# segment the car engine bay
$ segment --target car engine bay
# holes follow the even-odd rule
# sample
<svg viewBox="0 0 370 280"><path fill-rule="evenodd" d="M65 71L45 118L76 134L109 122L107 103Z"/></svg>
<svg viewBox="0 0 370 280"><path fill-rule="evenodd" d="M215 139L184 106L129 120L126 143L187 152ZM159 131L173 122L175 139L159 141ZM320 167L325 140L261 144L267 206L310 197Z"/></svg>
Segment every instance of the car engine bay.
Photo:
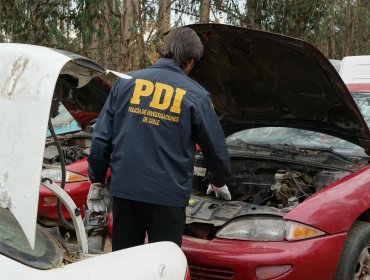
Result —
<svg viewBox="0 0 370 280"><path fill-rule="evenodd" d="M92 136L92 132L86 131L78 131L80 132L70 133L58 136L64 155L67 166L68 165L84 158L88 157L90 150ZM54 140L51 137L46 140L44 155L43 164L44 162L44 168L48 168L58 166L60 165L60 159L56 145Z"/></svg>
<svg viewBox="0 0 370 280"><path fill-rule="evenodd" d="M231 162L231 176L227 184L232 197L231 201L225 201L206 194L208 183L206 164L202 154L197 155L193 179L193 192L186 211L187 215L185 235L205 239L212 239L220 227L235 217L245 215L265 214L282 215L288 212L309 197L331 184L351 174L366 164L368 160L359 158L347 158L325 152L312 151L286 150L283 154L279 151L254 150L246 151L229 147Z"/></svg>
<svg viewBox="0 0 370 280"><path fill-rule="evenodd" d="M368 158L345 156L331 152L300 149L289 147L285 149L280 148L276 149L268 147L246 147L229 145L229 152L231 160L231 175L227 183L232 199L226 202L211 195L206 195L208 183L207 165L201 151L196 157L193 175L193 187L189 205L186 209L186 217L185 235L208 240L214 238L218 230L229 221L236 217L244 215L283 215L317 192L360 169L368 163ZM67 165L87 157L90 150L93 126L83 130L58 136L65 158ZM44 168L54 168L60 165L59 154L52 138L47 138L44 156Z"/></svg>

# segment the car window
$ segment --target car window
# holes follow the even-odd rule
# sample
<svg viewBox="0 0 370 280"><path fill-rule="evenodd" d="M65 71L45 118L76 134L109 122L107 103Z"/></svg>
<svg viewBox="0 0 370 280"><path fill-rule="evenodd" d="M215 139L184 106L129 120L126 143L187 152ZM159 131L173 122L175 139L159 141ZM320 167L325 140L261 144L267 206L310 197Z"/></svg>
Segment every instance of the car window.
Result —
<svg viewBox="0 0 370 280"><path fill-rule="evenodd" d="M350 149L363 150L362 148L354 144L339 138L321 133L296 128L282 127L263 127L259 128L250 129L238 132L228 137L227 141L230 145L236 141L241 141L247 143L260 143L274 145L293 145L297 147L327 148L338 149ZM369 127L370 125L370 94L361 93L359 94L353 94L354 99Z"/></svg>
<svg viewBox="0 0 370 280"><path fill-rule="evenodd" d="M52 122L55 132L57 135L62 134L73 132L82 130L81 129L81 128L77 122L68 111L62 103L60 103L58 109L58 115L53 118L52 117ZM47 131L47 136L51 136L49 129Z"/></svg>
<svg viewBox="0 0 370 280"><path fill-rule="evenodd" d="M355 101L359 108L359 109L363 116L369 128L370 126L370 93L352 93L352 95Z"/></svg>
<svg viewBox="0 0 370 280"><path fill-rule="evenodd" d="M316 132L301 129L285 127L264 127L251 129L238 132L228 137L227 141L230 145L236 140L245 142L246 143L261 143L273 145L292 145L298 147L307 147L343 148L351 149L359 147L347 141L328 135Z"/></svg>
<svg viewBox="0 0 370 280"><path fill-rule="evenodd" d="M10 211L11 210L5 209L0 207L0 254L4 255L19 262L32 267L40 269L50 269L61 265L62 259L62 253L53 237L40 227L37 226L35 244L35 248L31 249L26 237L18 222Z"/></svg>

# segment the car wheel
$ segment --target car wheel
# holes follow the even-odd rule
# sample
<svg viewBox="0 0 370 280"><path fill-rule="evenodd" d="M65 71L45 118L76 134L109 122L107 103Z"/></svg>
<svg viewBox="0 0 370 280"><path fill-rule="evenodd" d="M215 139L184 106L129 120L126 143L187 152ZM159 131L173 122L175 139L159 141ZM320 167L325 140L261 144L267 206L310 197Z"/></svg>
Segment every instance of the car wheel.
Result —
<svg viewBox="0 0 370 280"><path fill-rule="evenodd" d="M335 280L347 280L351 279L358 280L370 280L370 224L366 222L356 221L350 230L344 244L340 258L335 276Z"/></svg>

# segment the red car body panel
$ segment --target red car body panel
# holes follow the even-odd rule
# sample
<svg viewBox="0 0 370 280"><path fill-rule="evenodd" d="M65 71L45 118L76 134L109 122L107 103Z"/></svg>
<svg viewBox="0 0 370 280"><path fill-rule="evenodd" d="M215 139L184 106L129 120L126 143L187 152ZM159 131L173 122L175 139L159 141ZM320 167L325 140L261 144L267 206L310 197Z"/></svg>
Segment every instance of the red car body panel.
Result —
<svg viewBox="0 0 370 280"><path fill-rule="evenodd" d="M370 167L368 166L355 173L340 180L318 192L306 200L284 216L285 219L298 221L302 223L310 225L328 233L337 233L349 230L355 220L363 213L370 208Z"/></svg>
<svg viewBox="0 0 370 280"><path fill-rule="evenodd" d="M326 187L312 196L284 215L284 219L292 220L315 227L327 233L327 235L317 238L293 242L254 242L248 241L226 240L215 238L211 241L184 236L182 248L186 255L194 279L212 279L213 272L223 277L213 279L232 279L236 280L249 279L257 279L256 270L258 266L291 265L291 270L280 276L271 279L280 279L289 280L298 279L302 280L317 279L333 279L347 232L358 218L370 208L370 166L367 166L348 176ZM370 92L370 84L364 85L357 84L347 86L352 93Z"/></svg>
<svg viewBox="0 0 370 280"><path fill-rule="evenodd" d="M84 217L84 208L88 206L86 206L86 199L90 186L90 181L84 181L78 182L66 183L65 187L65 191L70 195L72 199L76 204L79 209L80 207L82 217ZM38 210L38 216L40 217L58 221L57 203L55 201L49 202L45 202L45 197L56 197L51 191L47 189L43 186L40 186L40 190ZM71 218L66 208L62 204L62 210L63 216L67 219ZM60 185L59 183L56 184Z"/></svg>
<svg viewBox="0 0 370 280"><path fill-rule="evenodd" d="M86 127L91 120L98 118L99 114L98 112L84 112L68 110L69 112L76 121L77 121L81 128L82 128Z"/></svg>
<svg viewBox="0 0 370 280"><path fill-rule="evenodd" d="M71 164L67 166L66 165L66 170L74 172L82 175L88 177L88 163L87 158L84 158ZM108 172L109 173L108 175L110 176L109 170Z"/></svg>
<svg viewBox="0 0 370 280"><path fill-rule="evenodd" d="M288 272L281 276L273 279L296 280L306 280L332 279L338 262L342 246L346 237L345 233L334 235L330 235L312 239L296 242L254 242L231 240L225 240L216 238L210 241L202 240L184 236L183 241L182 248L187 257L192 277L195 279L220 279L249 280L256 279L256 269L258 266L287 265L293 266ZM216 275L224 275L224 278L217 278Z"/></svg>
<svg viewBox="0 0 370 280"><path fill-rule="evenodd" d="M87 179L86 181L74 182L69 182L65 184L65 190L71 197L76 204L79 209L80 207L82 217L84 217L84 208L87 208L86 201L87 195L90 187L90 183ZM56 202L46 202L44 198L47 197L54 197L53 193L44 187L40 185L40 190L38 212L38 216L44 218L56 221L59 220L58 215ZM86 158L85 158L66 166L66 170L74 172L84 176L87 178L88 176L88 162ZM62 210L63 214L66 219L70 219L71 218L66 208L62 204ZM107 173L107 178L110 177L110 169ZM61 183L56 183L59 185Z"/></svg>
<svg viewBox="0 0 370 280"><path fill-rule="evenodd" d="M354 93L369 92L370 92L370 84L347 84L347 88L348 88L350 92Z"/></svg>

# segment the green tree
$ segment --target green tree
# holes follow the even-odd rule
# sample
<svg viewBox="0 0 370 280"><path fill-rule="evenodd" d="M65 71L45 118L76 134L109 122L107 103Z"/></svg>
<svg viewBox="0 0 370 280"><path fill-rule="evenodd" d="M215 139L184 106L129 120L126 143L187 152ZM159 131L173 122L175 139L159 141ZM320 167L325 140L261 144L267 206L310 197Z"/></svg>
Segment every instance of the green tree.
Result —
<svg viewBox="0 0 370 280"><path fill-rule="evenodd" d="M311 42L330 58L341 58L346 55L370 54L370 1L364 0L191 0L12 0L0 0L0 42L30 43L68 50L87 56L109 68L127 71L145 67L154 62L158 57L156 52L166 31L172 26L201 22L219 22L269 31L299 38Z"/></svg>

